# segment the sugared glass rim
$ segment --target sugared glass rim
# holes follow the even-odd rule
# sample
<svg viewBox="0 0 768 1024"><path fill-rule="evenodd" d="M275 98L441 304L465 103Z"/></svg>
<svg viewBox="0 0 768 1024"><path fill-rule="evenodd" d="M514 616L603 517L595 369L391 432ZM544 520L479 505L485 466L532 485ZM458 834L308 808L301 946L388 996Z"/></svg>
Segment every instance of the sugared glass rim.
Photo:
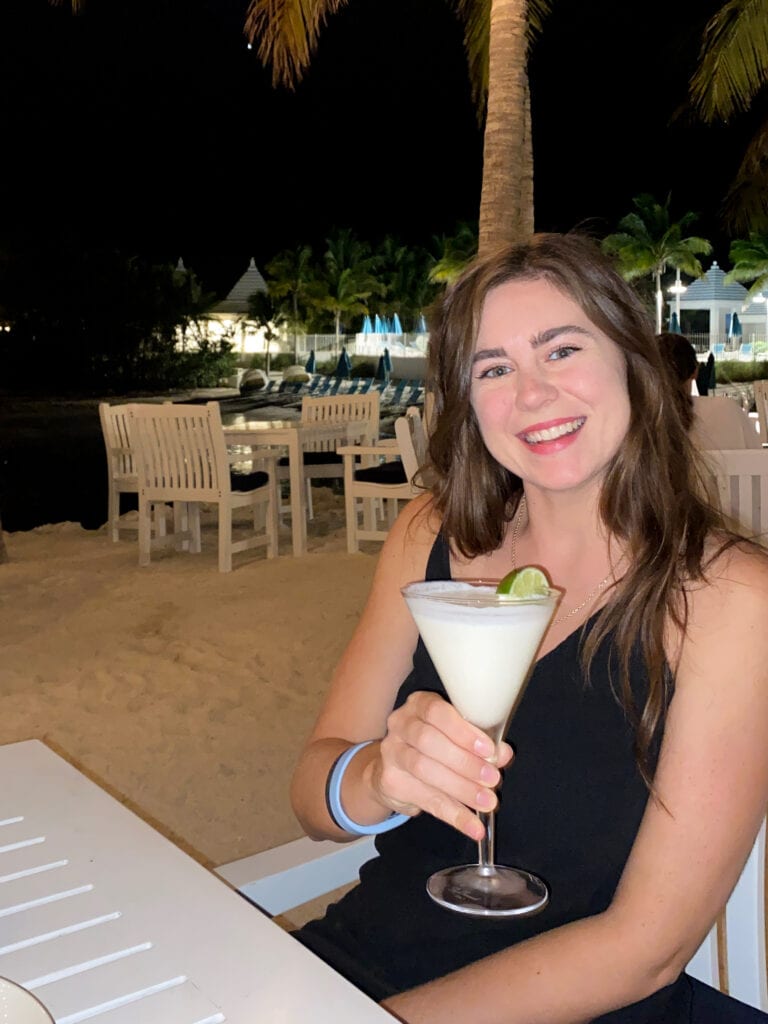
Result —
<svg viewBox="0 0 768 1024"><path fill-rule="evenodd" d="M447 580L413 581L401 587L401 592L405 598L412 597L422 597L431 601L468 607L517 607L525 605L537 605L544 604L560 596L560 591L549 586L545 593L521 597L511 594L500 594L495 591L500 580L480 578L476 579L459 579ZM443 589L447 584L465 585L472 589ZM481 587L491 589L480 592Z"/></svg>

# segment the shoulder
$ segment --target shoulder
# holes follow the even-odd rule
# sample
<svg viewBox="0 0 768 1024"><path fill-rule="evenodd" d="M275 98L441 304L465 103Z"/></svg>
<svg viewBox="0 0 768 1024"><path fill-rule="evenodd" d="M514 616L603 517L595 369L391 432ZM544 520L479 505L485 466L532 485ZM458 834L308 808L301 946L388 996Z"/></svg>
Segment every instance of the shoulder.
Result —
<svg viewBox="0 0 768 1024"><path fill-rule="evenodd" d="M393 576L399 585L424 578L428 558L440 530L441 519L434 507L432 496L426 493L410 501L398 516L389 533L383 547L379 562L379 570Z"/></svg>
<svg viewBox="0 0 768 1024"><path fill-rule="evenodd" d="M723 546L725 539L714 539L704 579L686 589L686 622L684 635L679 638L678 649L682 667L696 665L702 672L706 666L723 668L727 665L768 664L768 554L756 545L739 541Z"/></svg>
<svg viewBox="0 0 768 1024"><path fill-rule="evenodd" d="M699 618L704 619L716 613L721 622L743 614L768 614L768 552L757 545L746 541L730 541L723 536L710 540L710 553L703 583L691 589L690 596L691 611Z"/></svg>

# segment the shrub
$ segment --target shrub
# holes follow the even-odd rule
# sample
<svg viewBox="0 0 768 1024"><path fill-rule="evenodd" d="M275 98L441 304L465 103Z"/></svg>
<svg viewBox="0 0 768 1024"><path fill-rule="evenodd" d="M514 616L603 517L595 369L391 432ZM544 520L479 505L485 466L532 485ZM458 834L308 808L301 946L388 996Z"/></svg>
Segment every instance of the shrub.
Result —
<svg viewBox="0 0 768 1024"><path fill-rule="evenodd" d="M747 360L743 361L729 360L716 361L716 374L718 383L745 383L757 380L768 379L768 361L762 360Z"/></svg>

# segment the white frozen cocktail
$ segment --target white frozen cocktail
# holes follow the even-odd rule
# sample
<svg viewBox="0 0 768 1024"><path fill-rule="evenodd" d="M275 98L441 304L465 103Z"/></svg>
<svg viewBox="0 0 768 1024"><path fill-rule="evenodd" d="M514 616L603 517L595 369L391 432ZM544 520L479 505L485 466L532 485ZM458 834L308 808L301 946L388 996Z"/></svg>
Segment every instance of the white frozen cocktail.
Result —
<svg viewBox="0 0 768 1024"><path fill-rule="evenodd" d="M525 598L497 592L496 585L488 581L432 581L408 584L402 591L425 645L453 705L465 719L484 730L498 745L521 695L539 647L554 612L559 593L548 587ZM480 813L485 826L485 837L479 844L479 864L444 869L428 879L427 892L441 905L466 913L484 916L507 916L531 913L545 906L549 896L545 884L533 874L493 863L494 815Z"/></svg>

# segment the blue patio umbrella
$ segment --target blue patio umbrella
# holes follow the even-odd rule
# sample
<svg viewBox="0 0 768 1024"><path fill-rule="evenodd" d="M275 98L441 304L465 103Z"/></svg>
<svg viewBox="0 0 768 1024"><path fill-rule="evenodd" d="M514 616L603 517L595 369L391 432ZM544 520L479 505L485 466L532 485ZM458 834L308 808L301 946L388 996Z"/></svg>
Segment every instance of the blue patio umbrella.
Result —
<svg viewBox="0 0 768 1024"><path fill-rule="evenodd" d="M316 360L315 351L311 349L309 356L305 365L305 369L307 373L312 374L316 373Z"/></svg>
<svg viewBox="0 0 768 1024"><path fill-rule="evenodd" d="M367 313L364 317L362 325L362 333L366 334L373 333L373 327L370 316Z"/></svg>
<svg viewBox="0 0 768 1024"><path fill-rule="evenodd" d="M670 318L669 329L670 333L675 333L682 334L677 312L673 311Z"/></svg>
<svg viewBox="0 0 768 1024"><path fill-rule="evenodd" d="M335 377L340 378L350 378L352 368L350 359L346 351L346 348L342 348L334 374Z"/></svg>
<svg viewBox="0 0 768 1024"><path fill-rule="evenodd" d="M379 314L377 313L374 318L374 333L380 334L386 332L385 324Z"/></svg>
<svg viewBox="0 0 768 1024"><path fill-rule="evenodd" d="M743 332L738 313L734 312L731 319L729 330L729 336L734 337L741 337Z"/></svg>
<svg viewBox="0 0 768 1024"><path fill-rule="evenodd" d="M396 311L393 315L391 327L392 327L392 333L398 334L402 334L403 332L400 320Z"/></svg>
<svg viewBox="0 0 768 1024"><path fill-rule="evenodd" d="M389 373L386 367L384 356L383 355L379 357L374 377L375 380L389 383Z"/></svg>
<svg viewBox="0 0 768 1024"><path fill-rule="evenodd" d="M420 313L416 320L415 329L417 333L427 333L428 331L426 320L423 314L424 313Z"/></svg>
<svg viewBox="0 0 768 1024"><path fill-rule="evenodd" d="M385 368L387 375L387 380L392 371L392 364L390 355L389 351L387 347L385 347L383 353L383 359Z"/></svg>

